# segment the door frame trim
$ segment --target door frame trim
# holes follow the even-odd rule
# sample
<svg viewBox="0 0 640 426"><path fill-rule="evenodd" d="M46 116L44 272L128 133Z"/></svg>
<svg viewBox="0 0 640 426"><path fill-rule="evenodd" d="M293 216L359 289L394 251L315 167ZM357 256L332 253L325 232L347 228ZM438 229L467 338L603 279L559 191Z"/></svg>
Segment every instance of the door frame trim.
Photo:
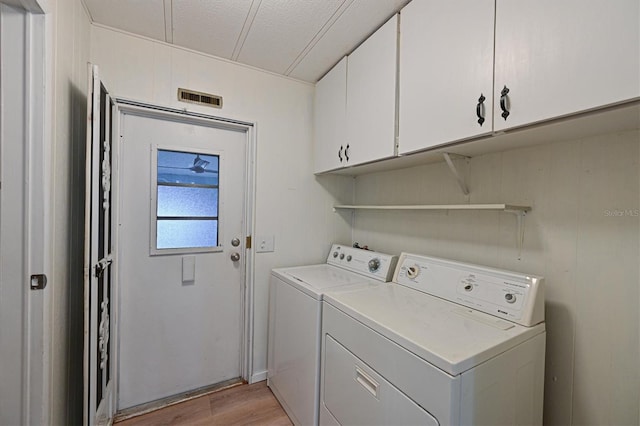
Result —
<svg viewBox="0 0 640 426"><path fill-rule="evenodd" d="M223 129L244 131L246 135L245 178L246 182L244 206L244 236L252 236L255 228L255 210L257 123L231 119L191 111L155 105L119 97L113 97L114 106L112 135L114 135L113 152L112 191L114 191L114 216L116 227L114 244L118 247L119 241L119 224L121 219L120 176L122 145L121 116L126 114L211 126ZM253 375L254 331L254 290L255 274L254 261L255 249L245 247L244 283L241 293L242 304L241 369L242 378L251 383ZM119 268L117 266L112 297L118 305L114 312L114 332L119 329L119 302L120 298L119 285ZM115 371L113 376L116 401L119 388L119 369L118 348L113 352ZM119 347L119 337L117 333L114 339Z"/></svg>
<svg viewBox="0 0 640 426"><path fill-rule="evenodd" d="M53 297L51 287L32 291L30 287L30 274L44 274L52 282L51 269L52 255L50 223L52 219L50 205L52 175L51 171L53 138L51 130L52 95L51 74L52 65L51 58L52 43L48 36L51 29L51 18L35 0L1 0L0 5L22 15L20 24L7 26L6 38L10 40L12 35L18 35L20 57L18 61L4 61L5 54L1 53L3 66L2 73L7 75L22 67L23 76L18 88L24 94L23 107L17 112L21 119L8 123L0 116L0 128L3 132L9 128L22 133L23 139L18 141L22 148L23 186L21 187L23 218L21 265L17 266L22 279L17 283L20 300L12 300L21 323L19 332L22 337L22 342L14 342L20 349L22 359L20 388L13 391L20 394L19 416L24 424L49 424L52 395L50 387L51 347L52 329L50 325ZM16 141L6 140L5 148ZM14 102L8 101L6 106L11 107ZM5 88L0 86L0 92L5 93Z"/></svg>

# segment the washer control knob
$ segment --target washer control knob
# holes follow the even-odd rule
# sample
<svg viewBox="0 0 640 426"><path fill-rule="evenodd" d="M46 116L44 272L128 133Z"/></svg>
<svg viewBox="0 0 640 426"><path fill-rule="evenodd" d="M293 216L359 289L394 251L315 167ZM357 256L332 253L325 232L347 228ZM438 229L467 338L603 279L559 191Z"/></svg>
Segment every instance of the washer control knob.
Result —
<svg viewBox="0 0 640 426"><path fill-rule="evenodd" d="M467 284L464 286L464 290L469 292L473 290L473 285L471 284Z"/></svg>
<svg viewBox="0 0 640 426"><path fill-rule="evenodd" d="M368 267L370 272L375 272L379 269L380 265L380 260L377 258L372 258L368 263Z"/></svg>
<svg viewBox="0 0 640 426"><path fill-rule="evenodd" d="M339 260L343 260L345 256L344 253L341 253L339 258L341 259Z"/></svg>
<svg viewBox="0 0 640 426"><path fill-rule="evenodd" d="M337 250L336 252L335 250L333 253L333 258L337 258L338 254Z"/></svg>
<svg viewBox="0 0 640 426"><path fill-rule="evenodd" d="M349 263L352 259L352 256L350 255L349 254L346 258L346 259Z"/></svg>
<svg viewBox="0 0 640 426"><path fill-rule="evenodd" d="M420 268L416 265L415 265L407 268L407 276L412 279L417 277L418 276L420 272Z"/></svg>
<svg viewBox="0 0 640 426"><path fill-rule="evenodd" d="M505 300L509 303L514 303L516 301L516 297L515 295L511 293L507 293L506 295L505 293Z"/></svg>

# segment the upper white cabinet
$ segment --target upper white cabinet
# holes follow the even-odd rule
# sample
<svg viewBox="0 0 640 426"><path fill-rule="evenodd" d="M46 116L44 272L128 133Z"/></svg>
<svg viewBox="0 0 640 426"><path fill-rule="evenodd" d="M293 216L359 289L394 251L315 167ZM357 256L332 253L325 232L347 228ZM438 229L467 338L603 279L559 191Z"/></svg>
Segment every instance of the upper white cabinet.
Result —
<svg viewBox="0 0 640 426"><path fill-rule="evenodd" d="M402 10L400 39L399 150L402 154L492 132L493 86L494 0L414 0Z"/></svg>
<svg viewBox="0 0 640 426"><path fill-rule="evenodd" d="M497 0L495 39L495 80L494 131L515 127L621 102L640 96L640 33L640 1L634 0ZM509 92L500 104L501 91L506 87ZM502 117L504 107L509 112L506 120ZM468 32L473 33L476 29L469 27Z"/></svg>
<svg viewBox="0 0 640 426"><path fill-rule="evenodd" d="M394 156L396 139L396 91L398 15L394 16L372 35L347 58L347 149L348 165L354 165Z"/></svg>
<svg viewBox="0 0 640 426"><path fill-rule="evenodd" d="M396 130L396 117L397 45L398 19L395 15L350 55L342 60L316 84L315 103L315 164L314 171L318 173L390 157L395 156Z"/></svg>
<svg viewBox="0 0 640 426"><path fill-rule="evenodd" d="M345 162L344 153L346 142L346 107L347 57L345 57L316 84L314 108L314 131L315 135L314 150L314 171L317 173L342 167Z"/></svg>
<svg viewBox="0 0 640 426"><path fill-rule="evenodd" d="M399 139L399 153L403 154L527 125L640 98L640 0L476 0L472 2L461 0L414 0L402 10L400 42Z"/></svg>

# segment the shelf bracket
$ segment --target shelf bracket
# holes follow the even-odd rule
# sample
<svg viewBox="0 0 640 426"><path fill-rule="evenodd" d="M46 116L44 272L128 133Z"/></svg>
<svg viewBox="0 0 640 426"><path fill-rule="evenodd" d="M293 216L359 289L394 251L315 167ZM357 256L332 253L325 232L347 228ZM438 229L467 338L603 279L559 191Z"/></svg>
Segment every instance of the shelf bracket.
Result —
<svg viewBox="0 0 640 426"><path fill-rule="evenodd" d="M465 180L458 171L454 163L453 164L452 156L458 158L464 158L468 165L469 157L456 154L452 154L445 152L443 156L449 168L456 179L458 184L464 195L469 195L469 191L467 186Z"/></svg>
<svg viewBox="0 0 640 426"><path fill-rule="evenodd" d="M504 210L511 213L516 214L516 225L517 229L516 238L516 242L518 253L518 260L521 260L522 249L524 242L524 218L527 212L523 210Z"/></svg>

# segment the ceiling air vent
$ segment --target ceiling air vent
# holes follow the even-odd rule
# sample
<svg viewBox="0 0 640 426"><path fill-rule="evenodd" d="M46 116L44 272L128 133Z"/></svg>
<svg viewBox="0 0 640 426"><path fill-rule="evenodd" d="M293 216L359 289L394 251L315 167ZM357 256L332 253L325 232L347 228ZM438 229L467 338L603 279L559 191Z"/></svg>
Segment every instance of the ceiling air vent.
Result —
<svg viewBox="0 0 640 426"><path fill-rule="evenodd" d="M178 101L193 103L218 108L222 108L223 97L206 93L205 93L179 88L178 91Z"/></svg>

